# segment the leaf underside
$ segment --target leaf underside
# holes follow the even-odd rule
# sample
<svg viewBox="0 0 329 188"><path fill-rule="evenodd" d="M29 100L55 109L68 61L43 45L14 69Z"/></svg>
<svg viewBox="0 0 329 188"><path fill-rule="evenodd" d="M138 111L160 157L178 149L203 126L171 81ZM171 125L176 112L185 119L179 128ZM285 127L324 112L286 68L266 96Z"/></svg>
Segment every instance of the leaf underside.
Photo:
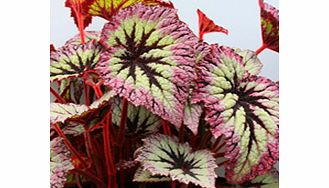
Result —
<svg viewBox="0 0 329 188"><path fill-rule="evenodd" d="M277 52L279 52L279 10L269 4L261 2L263 1L261 0L260 6L261 10L261 26L263 42L268 48Z"/></svg>

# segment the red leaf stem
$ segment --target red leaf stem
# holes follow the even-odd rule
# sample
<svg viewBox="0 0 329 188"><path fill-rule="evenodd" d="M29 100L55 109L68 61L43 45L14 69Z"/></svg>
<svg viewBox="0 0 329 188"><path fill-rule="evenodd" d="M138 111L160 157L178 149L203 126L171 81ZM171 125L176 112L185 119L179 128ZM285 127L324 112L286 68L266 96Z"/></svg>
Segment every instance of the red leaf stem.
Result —
<svg viewBox="0 0 329 188"><path fill-rule="evenodd" d="M103 175L101 167L97 157L95 157L97 154L98 153L96 149L95 151L94 145L91 140L91 136L89 130L85 130L87 131L84 133L85 140L85 144L87 152L89 158L92 159L94 166L95 166L96 174L97 177L102 179ZM85 128L87 128L86 126Z"/></svg>
<svg viewBox="0 0 329 188"><path fill-rule="evenodd" d="M168 122L165 120L161 119L161 123L163 130L164 134L167 135L171 136L171 132Z"/></svg>
<svg viewBox="0 0 329 188"><path fill-rule="evenodd" d="M50 89L51 92L56 98L59 102L64 104L65 103L66 103L65 99L58 94L51 86Z"/></svg>
<svg viewBox="0 0 329 188"><path fill-rule="evenodd" d="M263 43L261 47L259 47L256 51L256 55L260 54L263 50L267 48L267 45Z"/></svg>
<svg viewBox="0 0 329 188"><path fill-rule="evenodd" d="M103 129L103 134L104 150L106 165L107 169L108 181L108 188L111 188L113 182L112 181L112 176L115 176L116 172L115 171L114 161L113 161L111 145L110 130L110 126L112 126L112 113L110 110L106 116L107 117L106 119L107 121ZM117 186L115 185L114 185L115 187Z"/></svg>
<svg viewBox="0 0 329 188"><path fill-rule="evenodd" d="M85 103L88 107L90 105L90 101L89 98L90 100L89 92L90 94L90 89L86 83L84 81L84 97Z"/></svg>

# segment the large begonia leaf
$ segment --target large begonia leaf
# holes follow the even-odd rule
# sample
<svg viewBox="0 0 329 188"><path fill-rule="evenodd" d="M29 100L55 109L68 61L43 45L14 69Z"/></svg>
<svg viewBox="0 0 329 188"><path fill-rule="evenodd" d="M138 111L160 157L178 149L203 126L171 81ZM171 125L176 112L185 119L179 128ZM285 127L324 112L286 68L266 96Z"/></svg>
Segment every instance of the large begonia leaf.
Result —
<svg viewBox="0 0 329 188"><path fill-rule="evenodd" d="M152 173L147 170L144 170L140 167L136 170L133 181L136 182L152 182L150 183L158 182L162 182L171 181L171 178L170 178L166 176L156 175L152 175Z"/></svg>
<svg viewBox="0 0 329 188"><path fill-rule="evenodd" d="M57 80L61 80L73 77L80 77L83 72L94 68L96 64L99 60L102 49L101 45L95 40L92 40L84 44L76 45L75 44L63 46L63 47L58 49L56 52L52 52L50 58L51 61L50 66L50 80L53 81Z"/></svg>
<svg viewBox="0 0 329 188"><path fill-rule="evenodd" d="M51 103L50 106L50 120L51 124L59 123L59 122L63 123L68 119L78 119L83 117L92 112L93 112L98 109L107 104L109 100L113 98L115 96L115 92L110 91L106 93L102 96L102 97L94 102L89 106L82 104L66 103L68 104L55 103Z"/></svg>
<svg viewBox="0 0 329 188"><path fill-rule="evenodd" d="M108 49L102 54L100 62L97 65L96 69L103 78L104 84L110 87L114 91L125 98L136 106L144 106L153 113L170 122L180 128L183 117L184 106L189 92L189 85L195 73L193 68L195 61L193 47L197 43L197 38L188 27L187 25L179 20L175 9L156 6L145 6L140 4L129 7L120 11L103 29L100 42Z"/></svg>
<svg viewBox="0 0 329 188"><path fill-rule="evenodd" d="M66 177L69 171L73 169L74 167L71 161L71 155L64 143L62 138L59 137L55 137L50 143L50 147L51 151L50 152L50 187L53 188L63 188L66 181Z"/></svg>
<svg viewBox="0 0 329 188"><path fill-rule="evenodd" d="M236 50L235 48L235 52L241 56L242 58L243 63L246 70L252 75L257 75L260 73L263 66L263 65L258 58L255 52L254 52L250 50L242 50L237 48Z"/></svg>
<svg viewBox="0 0 329 188"><path fill-rule="evenodd" d="M242 58L234 52L234 50L227 47L212 45L210 51L203 59L199 65L198 70L199 79L197 93L199 93L198 97L205 103L206 109L205 119L208 123L213 134L216 138L224 133L226 140L225 157L230 160L226 165L226 176L230 182L239 183L250 180L257 176L265 173L272 168L278 158L278 142L279 96L278 85L266 78L254 76L249 74L243 65Z"/></svg>
<svg viewBox="0 0 329 188"><path fill-rule="evenodd" d="M144 144L137 152L137 156L136 160L140 162L144 170L148 170L152 175L156 175L169 176L173 181L177 180L178 181L186 184L191 183L198 185L202 187L215 187L215 179L217 176L215 172L216 164L215 159L210 151L204 150L192 151L192 149L188 143L183 144L179 143L177 138L160 134L157 134L143 139Z"/></svg>
<svg viewBox="0 0 329 188"><path fill-rule="evenodd" d="M126 130L125 132L126 136L139 137L144 137L151 134L158 132L159 129L161 125L160 122L160 118L152 113L148 110L142 106L137 107L129 103L128 104L127 117L126 126ZM111 101L112 115L112 120L114 125L119 126L120 124L121 115L122 109L122 100L119 99L121 98L115 98L115 99Z"/></svg>
<svg viewBox="0 0 329 188"><path fill-rule="evenodd" d="M100 37L100 32L98 31L85 31L84 34L85 38L85 42L90 42L88 41L94 40L99 41ZM82 43L81 39L80 34L75 35L73 38L72 38L67 41L66 41L65 45L78 45Z"/></svg>
<svg viewBox="0 0 329 188"><path fill-rule="evenodd" d="M71 9L71 17L73 17L74 21L74 22L78 28L81 27L82 27L82 29L86 28L92 21L92 16L88 14L87 14L86 10L88 9L89 5L90 2L87 0L66 0L65 5L67 7ZM79 20L81 20L81 26L79 26Z"/></svg>
<svg viewBox="0 0 329 188"><path fill-rule="evenodd" d="M203 38L203 35L207 33L215 32L219 32L223 33L227 35L228 34L228 30L222 27L215 24L214 21L207 17L202 11L198 9L197 12L199 20L199 38L202 42Z"/></svg>
<svg viewBox="0 0 329 188"><path fill-rule="evenodd" d="M259 0L259 4L261 11L260 10L261 18L261 26L263 43L267 46L266 47L277 52L279 52L279 10L272 6L268 4L263 2L263 0Z"/></svg>

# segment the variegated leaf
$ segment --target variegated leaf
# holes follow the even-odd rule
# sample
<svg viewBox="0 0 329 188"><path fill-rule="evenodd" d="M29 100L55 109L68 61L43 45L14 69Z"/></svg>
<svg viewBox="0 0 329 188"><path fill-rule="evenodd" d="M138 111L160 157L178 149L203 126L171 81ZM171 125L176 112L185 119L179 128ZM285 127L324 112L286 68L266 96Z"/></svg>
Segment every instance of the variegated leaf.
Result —
<svg viewBox="0 0 329 188"><path fill-rule="evenodd" d="M138 4L122 10L116 15L112 19L109 23L104 26L100 42L105 46L108 50L101 55L101 59L96 68L99 73L103 78L104 84L136 106L142 105L155 114L177 126L180 127L182 122L183 116L184 105L188 96L189 86L194 75L194 71L193 67L195 62L193 47L197 43L197 38L188 27L187 25L179 20L175 10L173 9L156 6L146 6Z"/></svg>
<svg viewBox="0 0 329 188"><path fill-rule="evenodd" d="M75 44L63 46L63 47L58 49L56 52L52 52L50 58L51 61L50 66L50 81L61 80L66 79L72 77L80 77L83 72L94 68L96 64L99 61L100 53L102 50L101 44L100 46L97 41L92 40L84 44L76 45Z"/></svg>
<svg viewBox="0 0 329 188"><path fill-rule="evenodd" d="M157 116L153 114L148 110L142 106L137 107L133 105L130 103L128 103L127 119L126 124L126 130L125 132L126 136L131 137L129 136L136 137L144 137L151 134L158 132L159 129L161 125L160 122L160 118ZM120 124L121 115L122 109L122 103L120 99L121 98L116 98L111 101L112 115L112 120L114 125L119 126Z"/></svg>
<svg viewBox="0 0 329 188"><path fill-rule="evenodd" d="M277 52L279 52L279 10L272 6L268 4L263 2L263 0L259 0L261 19L261 26L263 42L266 46L268 48Z"/></svg>
<svg viewBox="0 0 329 188"><path fill-rule="evenodd" d="M226 165L226 178L232 183L241 183L252 179L269 171L278 159L278 140L279 98L278 85L266 78L250 75L245 68L243 64L242 58L231 49L226 47L216 45L212 45L210 51L203 59L199 65L198 70L199 79L197 87L198 98L202 100L205 104L206 110L205 119L208 123L213 134L216 138L224 133L226 140L225 157L230 160Z"/></svg>
<svg viewBox="0 0 329 188"><path fill-rule="evenodd" d="M237 54L239 54L242 58L243 63L246 70L252 75L257 75L260 73L263 66L263 65L258 58L255 52L254 52L250 50L242 50L238 48L234 49Z"/></svg>
<svg viewBox="0 0 329 188"><path fill-rule="evenodd" d="M139 161L144 170L148 170L152 175L157 175L168 176L174 181L176 180L180 182L185 184L192 183L201 187L214 188L215 186L215 179L217 176L215 172L215 168L217 167L215 160L211 152L207 150L203 150L193 151L192 150L188 143L183 144L179 143L177 138L160 134L156 134L146 138L143 140L144 144L137 152L137 156L136 161Z"/></svg>
<svg viewBox="0 0 329 188"><path fill-rule="evenodd" d="M69 171L70 170L74 168L74 167L71 161L71 155L64 143L62 138L56 137L50 143L50 150L51 148L50 155L50 187L53 188L63 188L66 181L66 177Z"/></svg>
<svg viewBox="0 0 329 188"><path fill-rule="evenodd" d="M171 178L170 178L166 176L156 175L152 175L148 170L144 170L140 167L136 170L133 181L136 182L148 182L152 183L157 182L162 182L171 181Z"/></svg>

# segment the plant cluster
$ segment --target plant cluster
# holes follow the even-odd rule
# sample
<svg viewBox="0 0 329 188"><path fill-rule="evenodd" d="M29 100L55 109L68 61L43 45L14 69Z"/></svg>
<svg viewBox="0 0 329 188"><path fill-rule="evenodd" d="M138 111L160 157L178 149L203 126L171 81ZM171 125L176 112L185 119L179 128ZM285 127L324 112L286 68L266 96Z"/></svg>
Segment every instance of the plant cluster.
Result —
<svg viewBox="0 0 329 188"><path fill-rule="evenodd" d="M72 16L79 30L79 34L66 42L64 46L57 49L51 44L50 57L50 70L51 92L56 99L50 106L50 168L51 174L50 183L52 188L73 187L122 188L145 187L201 187L205 188L226 187L278 187L278 172L274 167L279 157L279 83L259 75L263 65L256 56L266 48L279 52L279 21L278 10L270 5L259 0L263 44L256 52L214 44L209 44L203 40L203 35L212 32L230 33L227 29L217 25L200 10L196 11L199 17L199 36L195 35L179 17L173 3L159 0L67 0L65 5L71 9ZM95 16L102 17L108 21L101 31L84 31Z"/></svg>

